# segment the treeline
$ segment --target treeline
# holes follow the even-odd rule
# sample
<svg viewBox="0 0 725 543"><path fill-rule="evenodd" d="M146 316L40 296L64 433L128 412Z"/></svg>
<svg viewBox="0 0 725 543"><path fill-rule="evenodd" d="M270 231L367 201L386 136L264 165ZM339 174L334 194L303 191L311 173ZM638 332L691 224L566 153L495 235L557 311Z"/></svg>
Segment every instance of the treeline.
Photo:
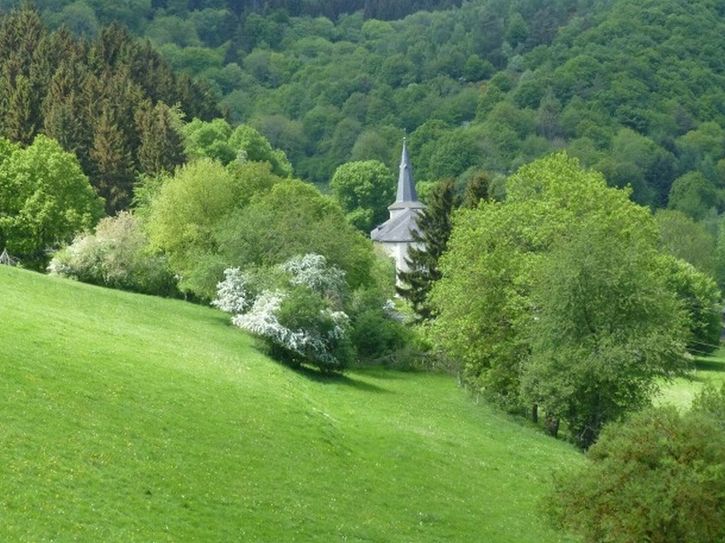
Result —
<svg viewBox="0 0 725 543"><path fill-rule="evenodd" d="M92 42L77 38L64 29L51 32L44 25L37 10L26 8L3 15L0 24L0 136L27 146L41 133L58 141L65 150L74 152L97 192L105 199L107 212L114 212L130 205L133 184L139 173L155 174L172 168L184 161L183 144L178 125L181 116L210 118L217 114L217 106L208 89L196 83L187 75L177 76L150 44L137 42L123 27L116 25L103 28Z"/></svg>
<svg viewBox="0 0 725 543"><path fill-rule="evenodd" d="M65 25L81 35L98 36L102 22L114 20L128 25L136 35L147 37L174 69L207 79L231 121L250 123L287 154L299 176L321 183L329 182L337 166L348 161L378 159L394 167L402 132L410 133L410 149L419 181L450 177L466 178L481 169L501 179L521 164L564 147L586 165L603 171L612 185L632 184L637 202L677 208L698 219L724 210L722 126L725 122L725 79L719 62L725 23L717 5L703 0L687 3L677 0L639 2L609 1L474 0L452 10L414 12L402 20L383 21L389 14L373 13L374 5L403 10L449 6L445 3L385 2L131 2L120 5L99 0L81 0L73 3L38 1L38 6L53 29Z"/></svg>

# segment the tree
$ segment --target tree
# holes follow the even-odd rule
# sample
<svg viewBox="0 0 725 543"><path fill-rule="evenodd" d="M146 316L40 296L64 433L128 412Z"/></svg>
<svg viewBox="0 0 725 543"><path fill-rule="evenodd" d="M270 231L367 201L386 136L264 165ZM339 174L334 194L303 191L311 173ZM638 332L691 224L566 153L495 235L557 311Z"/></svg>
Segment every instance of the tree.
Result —
<svg viewBox="0 0 725 543"><path fill-rule="evenodd" d="M546 386L556 391L564 405L572 405L571 422L596 401L597 389L586 387L586 367L578 374L573 369L588 359L598 360L604 374L622 368L635 368L632 373L622 372L623 388L632 385L634 401L621 404L624 410L634 407L659 375L669 374L674 366L671 356L683 342L676 324L680 315L673 293L662 285L666 274L656 258L657 229L649 210L630 202L628 191L608 187L601 173L582 169L577 161L559 153L524 166L507 180L505 202L483 202L475 209L464 209L456 213L447 251L439 261L443 278L434 285L430 298L438 317L431 327L434 340L462 363L462 375L465 385L510 408L520 410L527 401L530 407L546 400ZM556 328L553 323L578 323L587 298L577 285L579 274L591 269L573 261L586 254L587 234L592 233L591 257L598 256L604 267L591 277L603 298L590 301L617 307L617 299L608 298L606 285L611 282L612 293L631 293L635 301L629 320L640 318L635 328L643 334L643 344L637 344L617 315L603 306L602 321L590 332L589 340L579 343L587 329ZM551 379L558 374L552 369L557 362L572 364L573 380L565 390ZM581 444L589 444L602 425L583 417ZM617 273L618 261L606 257L609 245L628 267L636 277ZM563 270L558 286L554 253L572 264L572 271ZM570 414L559 403L548 408L553 417ZM619 402L616 388L604 392L607 402ZM545 350L560 344L565 348L559 358ZM637 360L652 362L638 373ZM637 247L642 256L629 254L625 247ZM617 336L626 341L627 349L618 346ZM531 336L533 328L541 331L540 339ZM648 302L655 303L650 316ZM596 357L601 342L601 360ZM635 380L626 384L628 376Z"/></svg>
<svg viewBox="0 0 725 543"><path fill-rule="evenodd" d="M330 187L335 197L345 212L348 220L354 227L367 234L377 225L383 222L387 215L387 206L393 201L395 193L394 179L389 170L383 163L373 160L346 163L338 167L330 183Z"/></svg>
<svg viewBox="0 0 725 543"><path fill-rule="evenodd" d="M28 148L23 149L0 139L0 245L5 246L9 252L19 257L24 264L35 269L43 269L48 261L48 250L59 244L69 242L77 232L90 228L103 214L103 202L94 192L74 155L63 151L57 142L39 134Z"/></svg>
<svg viewBox="0 0 725 543"><path fill-rule="evenodd" d="M139 128L141 142L138 152L138 161L141 168L146 174L155 175L173 172L175 168L185 161L183 138L180 132L180 114L162 102L158 102L155 106L139 110L136 116L136 121Z"/></svg>
<svg viewBox="0 0 725 543"><path fill-rule="evenodd" d="M680 211L661 209L656 211L655 216L660 232L661 248L668 253L691 264L701 271L715 277L715 250L716 240L701 224L697 223Z"/></svg>
<svg viewBox="0 0 725 543"><path fill-rule="evenodd" d="M687 324L689 331L687 338L687 350L695 355L710 354L719 347L722 327L721 315L722 313L721 294L714 279L683 260L667 255L662 256L663 265L668 269L667 282L670 287L676 294L687 317Z"/></svg>
<svg viewBox="0 0 725 543"><path fill-rule="evenodd" d="M410 271L400 271L398 277L403 286L397 287L398 294L410 302L418 321L430 320L434 315L427 298L433 284L441 278L438 262L441 256L445 252L451 231L451 216L456 202L454 181L446 180L436 184L428 199L426 207L419 216L417 222L418 230L413 232L414 246L410 249L406 262Z"/></svg>
<svg viewBox="0 0 725 543"><path fill-rule="evenodd" d="M541 265L537 267L531 295L534 316L528 326L530 351L522 371L522 395L543 410L549 419L561 419L567 422L570 432L579 446L586 449L595 441L604 425L648 404L661 379L667 379L684 371L683 353L685 320L674 292L668 282L667 268L659 264L656 248L650 236L640 236L620 229L619 225L601 223L597 218L594 222L584 219L550 250Z"/></svg>
<svg viewBox="0 0 725 543"><path fill-rule="evenodd" d="M273 266L297 255L314 252L325 257L328 263L345 271L348 283L353 290L374 282L372 271L374 256L369 238L364 237L347 222L341 209L331 198L323 196L313 185L296 180L285 180L274 185L269 191L257 194L248 205L231 215L215 231L215 241L225 262L243 268L251 266Z"/></svg>
<svg viewBox="0 0 725 543"><path fill-rule="evenodd" d="M668 201L668 207L682 212L696 220L701 220L710 209L719 207L719 202L715 188L700 172L692 171L678 178L674 181L670 190Z"/></svg>
<svg viewBox="0 0 725 543"><path fill-rule="evenodd" d="M272 148L268 140L252 127L247 125L240 125L233 129L226 120L220 118L207 122L196 119L185 125L182 130L186 141L186 154L191 159L205 157L214 159L226 165L235 160L241 162L248 161L269 163L274 174L285 177L291 176L292 168L283 151Z"/></svg>
<svg viewBox="0 0 725 543"><path fill-rule="evenodd" d="M269 165L264 163L251 163L239 164L234 168L226 168L217 162L207 159L203 159L179 168L172 177L168 178L148 204L148 217L147 224L152 245L167 253L172 270L180 276L179 289L210 299L214 294L214 288L224 269L234 264L230 261L226 266L219 261L220 248L216 240L216 233L223 221L235 210L245 207L255 195L269 190L280 179L271 173Z"/></svg>
<svg viewBox="0 0 725 543"><path fill-rule="evenodd" d="M133 158L131 148L119 126L116 117L107 105L103 110L95 130L89 154L94 163L94 175L98 192L105 198L107 214L112 214L127 207L130 203L132 196L132 187L135 175Z"/></svg>
<svg viewBox="0 0 725 543"><path fill-rule="evenodd" d="M559 475L552 496L546 502L550 517L557 526L581 535L586 542L627 543L637 541L668 543L691 541L714 543L725 540L723 495L725 491L725 474L722 469L725 459L725 386L718 391L706 389L694 402L690 412L681 413L673 407L651 408L635 415L622 424L613 423L606 427L600 439L589 451L587 464L573 472Z"/></svg>

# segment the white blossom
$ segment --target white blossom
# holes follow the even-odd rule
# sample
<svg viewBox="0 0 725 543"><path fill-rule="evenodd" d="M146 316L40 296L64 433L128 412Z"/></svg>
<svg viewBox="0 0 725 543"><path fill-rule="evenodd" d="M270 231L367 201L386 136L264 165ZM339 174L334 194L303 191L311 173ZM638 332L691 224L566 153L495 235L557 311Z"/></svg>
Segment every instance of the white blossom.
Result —
<svg viewBox="0 0 725 543"><path fill-rule="evenodd" d="M248 284L249 280L247 275L241 272L239 268L229 268L224 271L225 279L217 284L217 298L210 304L221 310L235 315L245 313L252 306L253 300L249 292Z"/></svg>

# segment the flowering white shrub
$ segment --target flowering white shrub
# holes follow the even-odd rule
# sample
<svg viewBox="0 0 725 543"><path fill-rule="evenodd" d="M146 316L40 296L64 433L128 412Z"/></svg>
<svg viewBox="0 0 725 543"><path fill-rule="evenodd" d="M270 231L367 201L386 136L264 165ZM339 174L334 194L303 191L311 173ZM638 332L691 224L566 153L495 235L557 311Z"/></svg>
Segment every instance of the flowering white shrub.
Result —
<svg viewBox="0 0 725 543"><path fill-rule="evenodd" d="M346 288L345 272L332 265L328 265L325 257L318 254L310 253L303 256L293 257L279 267L291 276L290 282L294 285L306 287L320 294L331 295L339 298Z"/></svg>
<svg viewBox="0 0 725 543"><path fill-rule="evenodd" d="M168 295L176 292L175 281L165 258L151 251L146 234L139 220L131 212L121 212L117 216L105 218L99 222L94 233L86 233L76 236L72 244L58 251L53 257L48 267L49 273L64 276L85 282L116 288L154 294Z"/></svg>
<svg viewBox="0 0 725 543"><path fill-rule="evenodd" d="M236 315L232 319L232 323L236 326L256 335L278 341L283 341L288 331L279 322L276 315L284 296L281 292L263 291L256 299L248 312Z"/></svg>
<svg viewBox="0 0 725 543"><path fill-rule="evenodd" d="M229 268L224 271L225 279L217 284L217 297L212 301L211 305L223 311L237 315L245 312L251 307L254 300L253 296L249 290L249 277L238 268Z"/></svg>
<svg viewBox="0 0 725 543"><path fill-rule="evenodd" d="M305 362L311 363L324 370L334 370L343 368L352 358L352 349L349 339L350 318L340 307L346 285L343 272L333 266L327 266L325 258L319 255L312 254L290 259L278 268L285 273L278 290L264 289L255 299L251 277L236 268L225 269L225 279L217 284L217 297L213 303L216 307L234 314L232 320L233 324L265 340L270 347L274 356L295 365Z"/></svg>

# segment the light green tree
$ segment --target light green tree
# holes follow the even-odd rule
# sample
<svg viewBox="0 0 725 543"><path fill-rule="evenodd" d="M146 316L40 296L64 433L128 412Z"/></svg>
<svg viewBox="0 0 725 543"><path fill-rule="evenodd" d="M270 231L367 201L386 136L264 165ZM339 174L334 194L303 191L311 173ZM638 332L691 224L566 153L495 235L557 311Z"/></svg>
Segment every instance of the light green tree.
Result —
<svg viewBox="0 0 725 543"><path fill-rule="evenodd" d="M393 201L395 192L395 182L389 169L379 161L370 160L366 161L349 162L338 167L331 181L330 186L335 197L347 215L348 222L366 234L387 218L387 206Z"/></svg>
<svg viewBox="0 0 725 543"><path fill-rule="evenodd" d="M103 214L103 201L94 191L73 153L64 152L58 143L40 134L26 149L0 139L0 246L4 246L13 255L20 258L25 266L42 270L49 261L49 250L60 244L70 242L75 234L91 227Z"/></svg>
<svg viewBox="0 0 725 543"><path fill-rule="evenodd" d="M462 378L468 386L514 410L538 405L547 399L546 391L556 391L559 403L546 406L554 430L559 416L574 424L580 414L586 421L581 428L593 427L593 434L582 435L580 444L589 445L602 425L585 415L591 402L596 402L596 387L587 388L585 380L591 378L583 365L592 359L603 376L611 372L618 386L631 388L633 401L622 401L619 412L599 414L603 422L637 405L658 376L670 373L676 366L675 354L683 351L684 319L672 291L665 283L667 274L656 253L657 228L649 210L631 202L628 191L608 187L602 174L581 168L578 161L559 153L524 166L507 181L507 199L504 203L484 202L476 209L460 210L454 217L454 226L447 250L439 263L443 278L434 285L430 298L438 316L432 327L433 338L462 364ZM557 328L554 323L581 322L581 312L588 302L602 305L601 322L585 337L586 329ZM590 253L601 258L601 270L593 263L592 290L588 291L582 276L584 263L575 260ZM557 363L572 365L572 383L554 382ZM630 318L609 310L628 300L629 293L634 297ZM640 344L626 330L630 320L638 322L636 327L643 339ZM623 259L621 264L630 274L617 273L618 259L606 258L608 250ZM556 268L558 258L570 263L572 272ZM544 348L562 345L561 356L555 357ZM619 390L610 389L608 402L618 402ZM636 361L643 360L649 365L640 369ZM632 255L627 247L636 247L639 255ZM627 347L618 347L617 338Z"/></svg>

